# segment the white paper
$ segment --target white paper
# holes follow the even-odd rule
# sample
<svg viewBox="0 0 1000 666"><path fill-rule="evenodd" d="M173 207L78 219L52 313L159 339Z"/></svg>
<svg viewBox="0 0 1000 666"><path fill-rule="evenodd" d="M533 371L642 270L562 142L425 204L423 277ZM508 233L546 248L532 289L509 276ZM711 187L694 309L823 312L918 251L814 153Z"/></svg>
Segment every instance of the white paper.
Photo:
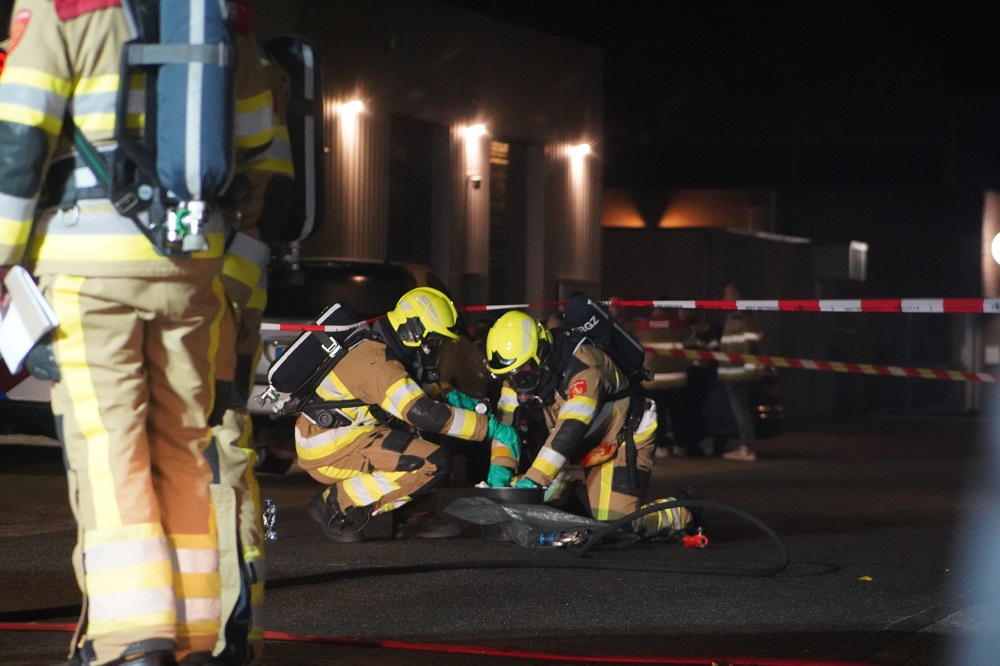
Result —
<svg viewBox="0 0 1000 666"><path fill-rule="evenodd" d="M39 339L58 325L58 321L52 308L45 300L30 274L22 266L14 266L9 271L3 283L8 293L8 304L4 307L0 307L0 354L12 374L19 372L28 353Z"/></svg>

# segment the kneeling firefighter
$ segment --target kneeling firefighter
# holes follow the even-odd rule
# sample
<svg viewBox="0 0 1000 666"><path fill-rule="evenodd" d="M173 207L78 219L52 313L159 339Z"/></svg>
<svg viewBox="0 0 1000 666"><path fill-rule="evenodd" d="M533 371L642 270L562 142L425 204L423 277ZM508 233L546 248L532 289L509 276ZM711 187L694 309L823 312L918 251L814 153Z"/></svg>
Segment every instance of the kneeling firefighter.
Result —
<svg viewBox="0 0 1000 666"><path fill-rule="evenodd" d="M434 538L458 536L459 526L440 520L431 509L434 489L449 477L451 452L419 437L422 430L477 442L487 437L517 447L517 431L492 416L445 404L426 395L415 378L432 374L443 345L456 341L458 317L454 304L439 290L421 287L404 294L392 311L369 326L362 323L342 344L346 351L315 389L315 396L331 407L321 420L306 409L297 417L295 434L298 464L317 480L330 486L306 508L330 539L341 542L362 541L361 529L372 516L392 511L394 538Z"/></svg>
<svg viewBox="0 0 1000 666"><path fill-rule="evenodd" d="M573 329L550 330L522 311L511 311L500 317L488 333L486 345L487 367L493 375L504 380L498 404L502 422L512 422L516 408L534 403L545 415L549 434L527 471L516 479L518 457L494 442L488 483L492 486L546 487L546 502L559 503L571 487L567 465L582 466L590 512L597 520L614 521L637 510L647 490L653 464L657 423L655 402L643 397L640 387L632 387L626 375L604 350ZM645 539L678 539L684 530L695 528L692 514L684 506L647 513L633 521L633 530Z"/></svg>

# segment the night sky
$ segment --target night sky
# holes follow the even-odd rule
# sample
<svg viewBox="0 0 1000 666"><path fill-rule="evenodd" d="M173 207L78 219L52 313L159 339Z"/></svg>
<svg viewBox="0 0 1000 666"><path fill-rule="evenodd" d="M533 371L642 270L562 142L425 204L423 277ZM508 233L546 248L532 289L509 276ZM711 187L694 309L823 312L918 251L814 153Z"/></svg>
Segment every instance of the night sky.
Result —
<svg viewBox="0 0 1000 666"><path fill-rule="evenodd" d="M450 4L544 32L564 36L602 48L605 53L605 172L608 185L626 185L641 179L626 164L639 162L662 141L662 131L678 118L688 119L685 109L716 100L803 100L848 99L888 100L901 98L952 99L1000 93L1000 48L996 34L999 25L990 3L939 3L929 8L926 4L875 1L813 2L763 2L759 1L713 2L562 0L440 0Z"/></svg>

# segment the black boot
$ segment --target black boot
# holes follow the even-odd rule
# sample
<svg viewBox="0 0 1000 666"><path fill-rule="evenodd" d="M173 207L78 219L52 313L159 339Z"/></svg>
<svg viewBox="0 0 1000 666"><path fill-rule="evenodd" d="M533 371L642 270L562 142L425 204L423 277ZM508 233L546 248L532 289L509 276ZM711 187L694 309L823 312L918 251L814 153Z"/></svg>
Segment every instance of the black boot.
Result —
<svg viewBox="0 0 1000 666"><path fill-rule="evenodd" d="M391 512L393 519L393 538L398 539L423 538L453 538L461 535L461 528L456 524L442 519L436 512L434 508L435 501L432 496L412 500L405 505Z"/></svg>
<svg viewBox="0 0 1000 666"><path fill-rule="evenodd" d="M130 644L122 653L118 659L107 662L107 666L177 666L174 654L174 641L167 639L150 639L145 641ZM76 650L70 660L64 663L68 666L86 666L95 662L96 656L90 643L86 642L80 649Z"/></svg>
<svg viewBox="0 0 1000 666"><path fill-rule="evenodd" d="M691 514L692 518L684 527L684 533L689 536L695 535L699 529L705 530L706 526L703 515L703 510L699 507L686 507ZM701 496L692 485L685 485L675 498L678 500L700 500Z"/></svg>
<svg viewBox="0 0 1000 666"><path fill-rule="evenodd" d="M322 493L312 500L307 506L307 512L320 526L324 533L330 540L341 543L355 543L363 540L363 536L360 530L340 509L335 500L335 493L331 492L328 499L324 499Z"/></svg>

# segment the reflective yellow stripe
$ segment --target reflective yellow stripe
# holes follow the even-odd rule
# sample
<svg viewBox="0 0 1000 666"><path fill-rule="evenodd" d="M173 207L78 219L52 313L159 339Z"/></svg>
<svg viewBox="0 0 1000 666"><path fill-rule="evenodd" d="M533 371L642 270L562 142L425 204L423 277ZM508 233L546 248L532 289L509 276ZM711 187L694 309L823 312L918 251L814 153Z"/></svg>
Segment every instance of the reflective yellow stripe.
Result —
<svg viewBox="0 0 1000 666"><path fill-rule="evenodd" d="M11 241L11 244L17 244L22 245L26 243L28 238L31 227L31 218L15 219L4 217L0 217L0 238Z"/></svg>
<svg viewBox="0 0 1000 666"><path fill-rule="evenodd" d="M242 172L253 170L260 171L265 171L273 173L285 175L289 177L294 177L294 167L292 163L280 158L267 158L254 163L246 168L238 170Z"/></svg>
<svg viewBox="0 0 1000 666"><path fill-rule="evenodd" d="M598 472L599 476L598 482L599 494L598 506L596 507L595 516L598 520L608 520L610 515L610 505L612 493L612 486L614 467L611 460L600 467Z"/></svg>
<svg viewBox="0 0 1000 666"><path fill-rule="evenodd" d="M551 448L546 446L540 450L531 466L549 478L554 478L566 463L566 457Z"/></svg>
<svg viewBox="0 0 1000 666"><path fill-rule="evenodd" d="M257 310L261 311L265 308L267 301L267 290L259 287L260 286L255 286L248 301L244 307L248 310Z"/></svg>
<svg viewBox="0 0 1000 666"><path fill-rule="evenodd" d="M453 408L453 421L446 434L463 439L470 439L474 433L477 422L476 413L463 409L457 408Z"/></svg>
<svg viewBox="0 0 1000 666"><path fill-rule="evenodd" d="M18 66L9 66L3 70L3 83L25 85L42 91L49 94L54 94L65 98L72 94L74 86L71 82L40 70Z"/></svg>
<svg viewBox="0 0 1000 666"><path fill-rule="evenodd" d="M62 379L69 395L74 417L86 442L88 477L92 487L91 501L95 517L95 527L99 530L121 527L122 523L116 490L116 483L110 467L110 440L100 410L96 407L99 403L90 370L87 351L84 339L79 292L86 278L78 277L56 276L52 292L52 305L60 323L61 335L57 337L58 355Z"/></svg>
<svg viewBox="0 0 1000 666"><path fill-rule="evenodd" d="M252 261L244 257L229 253L227 253L224 260L223 267L223 274L236 280L250 288L256 287L259 281L261 273L261 269Z"/></svg>
<svg viewBox="0 0 1000 666"><path fill-rule="evenodd" d="M158 589L172 587L172 576L171 569L167 561L151 563L143 563L126 566L117 566L105 569L94 570L88 567L86 578L88 592L97 596L115 594L142 589Z"/></svg>
<svg viewBox="0 0 1000 666"><path fill-rule="evenodd" d="M54 118L42 112L28 109L22 106L10 104L0 104L0 121L4 121L39 128L55 138L61 132L62 124L62 118Z"/></svg>
<svg viewBox="0 0 1000 666"><path fill-rule="evenodd" d="M109 132L114 130L116 125L116 118L114 113L93 113L75 117L74 122L80 131L86 134L101 132Z"/></svg>
<svg viewBox="0 0 1000 666"><path fill-rule="evenodd" d="M108 92L118 93L119 83L120 78L118 74L107 74L96 76L83 78L77 83L74 94L81 95ZM136 84L136 87L142 87L142 78L138 76L130 78L130 85Z"/></svg>
<svg viewBox="0 0 1000 666"><path fill-rule="evenodd" d="M29 255L32 259L41 259L47 261L82 261L89 260L102 263L134 261L175 261L161 256L156 251L151 242L137 230L136 235L60 235L49 232L31 244ZM193 253L190 257L197 260L221 257L224 241L222 233L207 235L210 248L208 251Z"/></svg>
<svg viewBox="0 0 1000 666"><path fill-rule="evenodd" d="M381 407L395 416L401 418L406 409L417 399L425 394L420 388L410 377L406 376L394 383L388 390L385 398L380 405Z"/></svg>
<svg viewBox="0 0 1000 666"><path fill-rule="evenodd" d="M174 585L174 592L178 599L190 599L211 598L220 595L221 586L218 572L209 572L207 573L181 573L176 577Z"/></svg>

